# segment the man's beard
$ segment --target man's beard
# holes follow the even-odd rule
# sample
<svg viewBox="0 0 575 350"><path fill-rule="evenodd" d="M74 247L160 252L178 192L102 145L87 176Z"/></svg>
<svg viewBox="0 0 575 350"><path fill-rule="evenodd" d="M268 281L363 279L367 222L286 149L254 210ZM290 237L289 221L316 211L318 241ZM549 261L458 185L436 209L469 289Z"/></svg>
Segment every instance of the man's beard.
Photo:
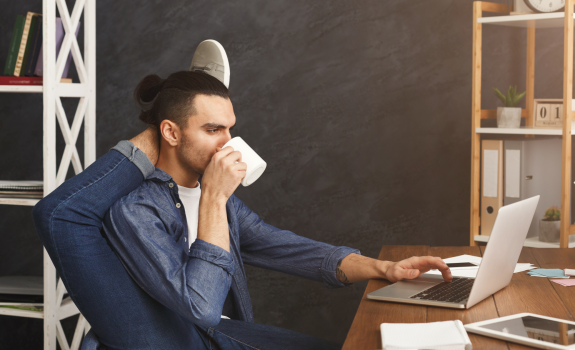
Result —
<svg viewBox="0 0 575 350"><path fill-rule="evenodd" d="M197 152L193 147L189 139L182 135L182 140L181 145L179 149L178 155L180 162L187 172L193 172L202 176L205 170L210 161L204 162L206 161L202 162L202 155ZM205 163L203 165L200 163Z"/></svg>

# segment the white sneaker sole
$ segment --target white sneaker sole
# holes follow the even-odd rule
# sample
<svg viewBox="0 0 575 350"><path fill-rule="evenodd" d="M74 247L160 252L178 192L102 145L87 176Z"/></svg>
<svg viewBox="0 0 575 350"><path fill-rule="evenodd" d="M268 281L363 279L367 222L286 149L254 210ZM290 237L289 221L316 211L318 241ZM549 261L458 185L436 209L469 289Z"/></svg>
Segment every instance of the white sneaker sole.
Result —
<svg viewBox="0 0 575 350"><path fill-rule="evenodd" d="M221 56L223 62L224 68L224 78L222 82L225 86L229 88L230 74L230 68L228 58L224 48L223 47L220 43L212 39L208 39L201 42L198 46L198 47L204 43L209 43L214 44L217 48ZM191 70L193 66L193 59L191 64L190 69Z"/></svg>

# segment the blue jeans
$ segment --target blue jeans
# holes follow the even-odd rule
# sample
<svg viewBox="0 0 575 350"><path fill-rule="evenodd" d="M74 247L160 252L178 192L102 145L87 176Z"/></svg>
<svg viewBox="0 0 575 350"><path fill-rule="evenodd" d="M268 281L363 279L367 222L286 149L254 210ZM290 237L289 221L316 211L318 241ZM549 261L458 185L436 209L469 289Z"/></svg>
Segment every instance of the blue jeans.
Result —
<svg viewBox="0 0 575 350"><path fill-rule="evenodd" d="M135 189L154 168L144 154L130 143L123 140L117 149L107 153L82 172L64 183L37 204L33 210L34 223L39 236L54 264L70 296L92 327L83 344L82 349L335 349L340 347L324 340L280 328L234 320L223 320L215 327L200 327L180 317L152 298L139 287L128 274L102 233L102 219L112 204Z"/></svg>

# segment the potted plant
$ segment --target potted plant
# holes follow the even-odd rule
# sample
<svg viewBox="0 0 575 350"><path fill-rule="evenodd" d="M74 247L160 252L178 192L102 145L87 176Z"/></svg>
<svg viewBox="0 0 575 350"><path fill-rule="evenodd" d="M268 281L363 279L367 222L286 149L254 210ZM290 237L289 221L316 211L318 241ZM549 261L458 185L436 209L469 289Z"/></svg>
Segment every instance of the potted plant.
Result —
<svg viewBox="0 0 575 350"><path fill-rule="evenodd" d="M545 211L544 217L539 223L539 241L548 242L558 242L560 238L560 211L558 207L552 206Z"/></svg>
<svg viewBox="0 0 575 350"><path fill-rule="evenodd" d="M525 96L526 92L517 95L516 87L510 86L507 92L507 95L503 95L497 88L493 88L495 95L504 103L505 107L497 107L497 126L500 128L519 128L521 121L521 107L515 107L518 102Z"/></svg>

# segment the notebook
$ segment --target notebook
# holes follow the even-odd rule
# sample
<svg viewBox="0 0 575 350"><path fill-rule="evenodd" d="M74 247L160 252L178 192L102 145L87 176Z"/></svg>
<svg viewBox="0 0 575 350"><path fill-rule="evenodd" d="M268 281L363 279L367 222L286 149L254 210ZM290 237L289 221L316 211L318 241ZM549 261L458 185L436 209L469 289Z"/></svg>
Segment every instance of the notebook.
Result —
<svg viewBox="0 0 575 350"><path fill-rule="evenodd" d="M382 348L385 350L410 350L414 349L445 350L471 350L472 346L469 337L460 320L449 321L426 323L382 323L380 327L382 340Z"/></svg>

